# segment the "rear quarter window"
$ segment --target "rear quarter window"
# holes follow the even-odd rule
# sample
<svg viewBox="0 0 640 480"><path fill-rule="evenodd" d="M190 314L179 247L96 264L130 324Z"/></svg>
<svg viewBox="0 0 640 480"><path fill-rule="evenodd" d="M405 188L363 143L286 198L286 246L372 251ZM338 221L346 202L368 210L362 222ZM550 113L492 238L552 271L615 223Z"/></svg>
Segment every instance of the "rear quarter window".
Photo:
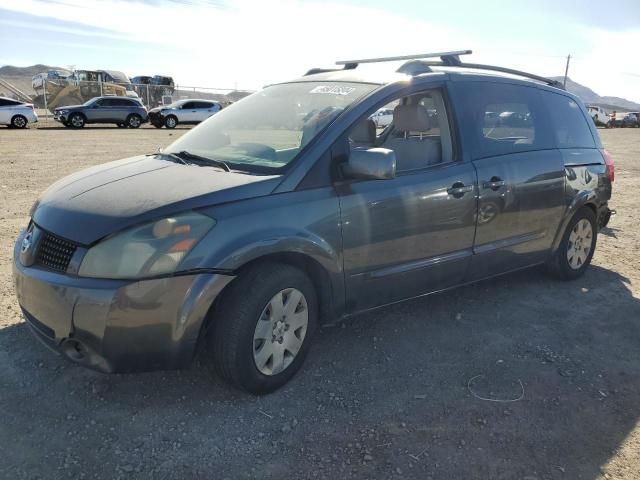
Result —
<svg viewBox="0 0 640 480"><path fill-rule="evenodd" d="M513 153L553 148L548 119L538 88L498 82L465 82L460 93L462 110L460 119L465 136L471 145L473 158L482 158Z"/></svg>
<svg viewBox="0 0 640 480"><path fill-rule="evenodd" d="M563 95L550 92L544 92L543 95L547 109L549 113L555 141L558 148L595 148L595 142L587 119L583 113L582 107L573 99Z"/></svg>

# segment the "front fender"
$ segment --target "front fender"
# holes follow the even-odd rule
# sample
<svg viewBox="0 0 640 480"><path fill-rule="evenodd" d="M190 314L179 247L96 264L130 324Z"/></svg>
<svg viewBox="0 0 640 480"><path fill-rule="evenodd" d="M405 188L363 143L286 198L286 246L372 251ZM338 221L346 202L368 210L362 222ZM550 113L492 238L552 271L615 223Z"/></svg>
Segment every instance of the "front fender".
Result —
<svg viewBox="0 0 640 480"><path fill-rule="evenodd" d="M303 256L322 268L329 278L336 305L342 304L344 294L344 281L342 261L342 239L338 198L332 187L327 187L265 196L216 206L201 211L217 220L217 224L196 246L183 263L183 268L202 268L228 272L235 272L245 265L258 259L275 255L293 255Z"/></svg>

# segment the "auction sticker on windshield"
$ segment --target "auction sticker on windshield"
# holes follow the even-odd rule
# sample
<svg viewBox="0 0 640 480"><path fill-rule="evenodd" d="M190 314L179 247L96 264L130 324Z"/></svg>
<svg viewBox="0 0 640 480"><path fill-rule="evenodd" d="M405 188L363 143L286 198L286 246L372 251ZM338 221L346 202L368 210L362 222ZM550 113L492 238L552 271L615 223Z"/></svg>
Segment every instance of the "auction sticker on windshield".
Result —
<svg viewBox="0 0 640 480"><path fill-rule="evenodd" d="M353 87L345 86L329 86L321 85L311 89L310 93L330 94L337 95L348 95L357 89Z"/></svg>

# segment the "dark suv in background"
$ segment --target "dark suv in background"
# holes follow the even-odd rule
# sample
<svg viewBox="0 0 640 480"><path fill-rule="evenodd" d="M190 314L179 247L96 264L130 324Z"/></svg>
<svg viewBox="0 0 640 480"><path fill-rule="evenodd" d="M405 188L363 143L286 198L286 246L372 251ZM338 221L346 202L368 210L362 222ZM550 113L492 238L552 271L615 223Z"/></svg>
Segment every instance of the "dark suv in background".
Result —
<svg viewBox="0 0 640 480"><path fill-rule="evenodd" d="M214 115L161 152L102 165L58 181L33 205L30 222L16 242L13 265L18 301L33 332L45 343L78 363L107 372L181 367L189 364L197 350L222 378L252 393L266 393L286 383L301 366L320 320L342 317L540 264L562 280L583 276L595 251L598 231L609 219L614 167L582 102L556 82L522 72L461 62L455 52L440 54L440 62L411 61L383 80L360 72L354 60L338 70L315 70L296 80L267 87ZM392 109L392 121L382 130L369 117L381 109ZM494 69L528 79L487 74ZM415 339L428 347L431 339Z"/></svg>
<svg viewBox="0 0 640 480"><path fill-rule="evenodd" d="M62 124L66 127L75 128L81 128L88 124L100 124L113 123L120 127L138 128L149 120L147 109L145 108L140 99L120 96L104 96L93 98L81 105L65 106L54 109L54 119Z"/></svg>

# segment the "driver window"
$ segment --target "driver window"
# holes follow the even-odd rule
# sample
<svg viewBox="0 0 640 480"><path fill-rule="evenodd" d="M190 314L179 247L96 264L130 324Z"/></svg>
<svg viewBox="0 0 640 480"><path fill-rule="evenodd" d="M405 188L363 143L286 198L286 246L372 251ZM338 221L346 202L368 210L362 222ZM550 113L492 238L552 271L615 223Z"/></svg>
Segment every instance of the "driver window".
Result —
<svg viewBox="0 0 640 480"><path fill-rule="evenodd" d="M453 151L448 119L444 100L440 90L430 90L410 96L399 98L377 109L373 113L357 122L351 129L348 136L351 149L382 147L395 151L398 172L406 172L420 169L453 161Z"/></svg>

